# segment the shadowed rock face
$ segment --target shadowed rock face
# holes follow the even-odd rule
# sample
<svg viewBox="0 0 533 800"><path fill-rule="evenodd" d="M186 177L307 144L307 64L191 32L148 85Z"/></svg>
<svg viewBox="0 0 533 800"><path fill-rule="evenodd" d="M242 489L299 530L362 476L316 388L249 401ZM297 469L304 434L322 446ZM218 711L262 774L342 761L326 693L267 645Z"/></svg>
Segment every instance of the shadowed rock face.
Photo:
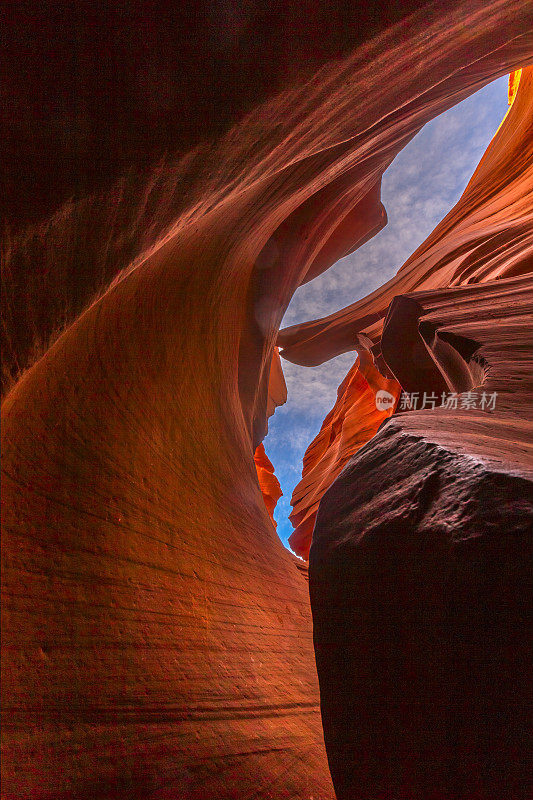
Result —
<svg viewBox="0 0 533 800"><path fill-rule="evenodd" d="M166 8L117 6L115 12L103 15L90 9L30 7L5 14L9 27L2 54L8 79L2 84L6 115L3 155L6 159L6 185L0 202L5 202L8 221L19 230L26 221L44 219L66 200L110 188L126 170L149 168L165 153L186 153L201 141L217 141L246 113L291 85L303 82L329 61L343 57L425 4L412 0L375 0L367 7L338 0L293 0L289 3L213 2L209 0L183 0Z"/></svg>
<svg viewBox="0 0 533 800"><path fill-rule="evenodd" d="M530 648L523 629L529 601L533 507L533 278L527 274L532 244L530 185L517 175L517 192L506 210L501 196L508 191L500 166L531 152L532 73L524 69L516 99L525 119L509 113L460 201L449 216L457 219L455 240L451 223L443 241L432 234L410 261L415 275L438 245L442 264L446 264L446 246L460 271L456 240L470 242L461 257L472 264L471 230L476 230L476 271L466 271L466 286L436 289L396 296L389 307L379 345L382 358L406 392L432 397L435 408L396 414L354 458L325 495L319 507L310 556L310 587L326 746L337 797L355 800L366 798L529 798L528 758L530 723ZM492 250L486 246L499 217L507 248ZM519 134L503 162L499 138L511 144L513 130ZM483 282L496 262L501 279ZM477 205L470 200L477 175ZM504 228L506 211L512 217Z"/></svg>
<svg viewBox="0 0 533 800"><path fill-rule="evenodd" d="M250 114L219 139L145 176L131 175L101 199L99 174L84 173L77 199L48 222L10 238L5 277L9 387L2 405L3 481L3 797L7 798L203 798L334 798L322 740L305 573L279 542L261 496L253 455L264 436L269 402L283 390L269 391L273 350L281 318L295 288L372 234L384 220L377 187L385 167L425 122L496 77L528 63L527 4L520 1L437 4L396 29L378 15L379 38L357 47L365 37L359 26L340 60L333 62L327 45L305 80L284 74L264 106L262 90L243 105ZM326 727L335 782L342 789L335 752L345 739L329 720ZM44 206L68 195L69 182L59 178ZM12 202L26 220L27 198L23 189ZM125 116L139 108L125 93ZM118 122L103 141L120 140ZM136 164L138 145L124 147ZM194 143L203 141L204 131L194 130Z"/></svg>
<svg viewBox="0 0 533 800"><path fill-rule="evenodd" d="M523 631L530 600L528 587L531 564L530 534L533 509L531 480L501 464L496 467L442 445L426 417L404 427L401 417L391 422L356 456L325 496L319 509L310 558L310 585L326 747L337 798L454 798L525 798L530 796L528 761L531 699L529 675L530 650ZM447 432L456 439L458 424L472 437L474 428L466 416L450 418ZM440 417L434 427L447 425Z"/></svg>
<svg viewBox="0 0 533 800"><path fill-rule="evenodd" d="M530 648L523 628L530 600L531 536L533 513L532 339L533 283L532 278L518 278L479 286L420 293L396 299L384 329L383 343L401 349L404 329L408 340L414 324L424 339L433 330L428 346L436 375L457 391L457 406L396 415L355 457L326 494L320 506L310 555L310 585L326 747L338 798L525 798L530 795L529 774ZM458 384L456 364L461 358L466 368L470 362L484 365L476 396L497 394L494 409L477 411L468 407L474 394ZM403 385L416 384L416 363L398 359L397 375ZM445 363L435 342L459 343L462 352ZM413 304L419 311L413 324Z"/></svg>

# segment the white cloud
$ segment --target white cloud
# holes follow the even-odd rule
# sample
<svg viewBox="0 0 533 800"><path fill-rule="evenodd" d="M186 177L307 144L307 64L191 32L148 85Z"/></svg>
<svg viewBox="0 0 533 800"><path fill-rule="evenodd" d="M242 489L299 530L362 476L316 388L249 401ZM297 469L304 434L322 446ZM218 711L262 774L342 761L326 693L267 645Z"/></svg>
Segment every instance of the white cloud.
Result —
<svg viewBox="0 0 533 800"><path fill-rule="evenodd" d="M397 157L383 178L382 197L389 219L388 225L377 236L354 253L339 261L325 273L298 289L285 315L283 326L325 316L365 295L389 279L457 201L505 113L507 106L507 78L501 78L428 124Z"/></svg>

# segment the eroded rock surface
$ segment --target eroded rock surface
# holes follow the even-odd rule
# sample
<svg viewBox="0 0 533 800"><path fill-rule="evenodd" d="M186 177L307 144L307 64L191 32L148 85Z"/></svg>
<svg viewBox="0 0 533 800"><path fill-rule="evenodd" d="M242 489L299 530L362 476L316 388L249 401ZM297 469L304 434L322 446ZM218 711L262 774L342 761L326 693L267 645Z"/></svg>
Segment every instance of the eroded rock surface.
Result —
<svg viewBox="0 0 533 800"><path fill-rule="evenodd" d="M524 628L530 601L528 585L531 568L531 523L533 512L533 485L525 472L494 464L440 443L433 435L432 420L421 416L404 427L402 417L394 418L357 454L324 497L319 509L310 558L310 586L326 745L337 797L341 800L429 798L436 800L526 798L530 793L528 758L530 735L530 650ZM467 437L473 433L466 414L437 422L457 439L457 425ZM491 422L486 421L478 442L490 436Z"/></svg>
<svg viewBox="0 0 533 800"><path fill-rule="evenodd" d="M411 291L477 283L529 273L532 267L533 235L533 212L531 198L531 187L533 180L532 106L533 88L533 71L528 67L510 82L513 102L458 202L391 280L366 297L323 319L310 321L281 330L277 338L284 358L299 364L316 365L353 348L355 334L362 332L374 341L379 341L387 308L395 296Z"/></svg>
<svg viewBox="0 0 533 800"><path fill-rule="evenodd" d="M43 173L51 187L42 204L49 210L78 190L72 202L36 228L23 229L10 239L5 277L8 385L2 408L3 484L3 796L8 800L125 799L333 798L323 745L305 576L279 542L261 496L253 456L266 431L272 356L280 321L296 287L366 238L384 222L378 187L384 169L424 123L493 79L531 61L527 4L521 0L433 4L399 27L389 28L389 16L378 14L371 31L383 34L365 43L366 6L358 6L340 54L326 35L311 68L298 73L298 48L284 47L290 58L275 63L276 80L242 96L227 81L229 116L220 128L195 124L202 116L166 110L161 126L175 118L198 147L146 174L135 172L102 198L97 164L111 166L108 182L123 171L122 154L146 164L143 141L161 133L150 125L168 95L134 82L136 72L120 68L124 89L108 120L97 113L106 85L94 85L81 115L88 122L68 153L79 150L69 181L55 180L58 137L50 136L50 168ZM23 173L13 203L22 220L32 200ZM134 143L121 135L125 116L143 129ZM197 69L186 83L188 99L201 96ZM38 143L51 129L34 126ZM297 33L301 16L290 12ZM69 132L69 116L59 130Z"/></svg>
<svg viewBox="0 0 533 800"><path fill-rule="evenodd" d="M330 413L326 417L318 434L306 450L303 461L302 479L295 488L291 500L293 511L289 517L295 529L288 540L294 552L308 560L314 526L318 507L323 495L355 453L373 437L385 420L391 416L396 406L400 392L400 384L393 378L386 379L376 367L371 353L362 342L359 346L360 354L339 388L336 402Z"/></svg>
<svg viewBox="0 0 533 800"><path fill-rule="evenodd" d="M282 491L279 482L274 473L274 467L267 455L262 442L256 449L254 456L254 460L257 471L259 484L265 505L274 525L276 525L274 518L274 512L277 502L282 495Z"/></svg>

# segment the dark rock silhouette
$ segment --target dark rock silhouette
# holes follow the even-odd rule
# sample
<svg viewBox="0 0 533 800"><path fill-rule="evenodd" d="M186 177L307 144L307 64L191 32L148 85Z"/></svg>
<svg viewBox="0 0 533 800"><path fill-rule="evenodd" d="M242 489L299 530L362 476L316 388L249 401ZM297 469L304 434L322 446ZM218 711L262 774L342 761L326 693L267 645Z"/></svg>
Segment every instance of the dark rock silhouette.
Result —
<svg viewBox="0 0 533 800"><path fill-rule="evenodd" d="M435 395L443 376L456 395L455 405L395 415L355 457L325 495L319 508L310 559L310 586L326 746L338 798L377 797L466 798L529 797L530 782L527 764L530 738L530 646L524 628L530 602L531 538L533 511L532 409L531 360L532 279L522 277L467 287L417 293L394 300L383 332L384 355L408 349L415 327L433 359ZM405 358L394 361L402 385L418 388L415 362Z"/></svg>

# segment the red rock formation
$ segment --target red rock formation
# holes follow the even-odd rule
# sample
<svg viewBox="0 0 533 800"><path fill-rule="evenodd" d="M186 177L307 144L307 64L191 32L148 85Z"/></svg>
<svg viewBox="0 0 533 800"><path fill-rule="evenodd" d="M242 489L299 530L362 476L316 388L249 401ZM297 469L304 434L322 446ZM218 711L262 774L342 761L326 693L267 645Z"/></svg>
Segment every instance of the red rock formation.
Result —
<svg viewBox="0 0 533 800"><path fill-rule="evenodd" d="M384 378L374 365L372 354L360 344L360 354L339 388L336 403L325 419L319 433L308 447L304 456L302 478L295 488L291 501L294 510L289 517L295 529L289 540L290 547L300 556L308 560L313 528L319 504L324 493L338 476L350 459L377 431L382 423L393 414L400 392L400 386L396 380ZM392 404L379 403L383 397ZM387 395L378 395L384 391Z"/></svg>
<svg viewBox="0 0 533 800"><path fill-rule="evenodd" d="M273 348L281 318L295 288L370 234L382 217L376 186L392 158L428 120L493 79L532 60L526 30L529 6L521 0L471 1L433 6L361 47L366 10L354 10L356 24L344 26L344 59L333 61L332 35L301 77L297 50L283 41L287 58L265 72L243 98L221 74L231 110L217 141L216 125L200 126L201 115L187 116L192 101L158 121L133 73L115 63L125 90L104 120L98 112L106 85L87 92L84 51L76 51L87 119L86 136L74 136L75 174L53 176L60 159L50 157L44 206L52 209L76 187L81 196L46 225L17 234L10 245L8 310L13 314L6 339L15 382L2 404L3 482L3 796L6 800L95 798L286 798L333 797L322 741L305 576L278 540L260 495L253 455L265 432ZM138 175L105 203L96 193L124 166L122 154L146 164L144 145L178 115L185 136L214 140L179 160L171 175L151 181ZM59 137L36 119L32 158L39 160L43 128L53 156ZM12 207L27 220L28 194L23 172ZM290 13L296 30L307 31L310 15ZM196 74L182 89L193 98L200 95ZM47 344L55 336L36 360L31 352L35 336ZM116 36L95 44L95 54L108 53ZM355 207L364 221L348 241ZM382 16L373 30L384 31L389 21ZM35 181L35 203L42 199L42 185ZM210 59L210 74L217 74L217 59Z"/></svg>
<svg viewBox="0 0 533 800"><path fill-rule="evenodd" d="M276 408L284 404L287 399L287 389L285 381L278 348L274 347L272 352L272 356L269 375L267 406L266 411L267 419L274 414Z"/></svg>
<svg viewBox="0 0 533 800"><path fill-rule="evenodd" d="M343 350L355 348L361 327L378 340L384 303L407 278L411 286L444 285L478 282L527 271L533 244L533 206L527 189L533 182L533 138L531 134L531 115L533 71L526 68L516 104L500 126L461 198L443 221L387 285L355 304L323 320L293 326L280 332L278 340L284 347L283 356L298 363L314 364ZM339 390L338 401L326 418L319 434L309 446L304 457L302 479L295 489L291 500L294 510L289 517L296 529L288 541L298 555L308 558L313 528L320 499L339 474L347 462L376 432L386 416L375 408L374 395L364 379L355 382L359 367L357 361ZM395 370L405 362L407 346L418 380L408 387L422 398L430 383L422 365L433 366L419 342L416 326L409 337L406 330L402 331L403 350L399 351L394 336L387 338L386 363ZM509 81L510 106L515 103L520 75L513 72ZM383 379L379 386L399 397L399 383ZM445 379L431 382L439 394L446 389ZM382 378L374 368L373 376Z"/></svg>
<svg viewBox="0 0 533 800"><path fill-rule="evenodd" d="M278 500L283 494L279 482L274 473L274 467L266 453L262 442L256 449L254 456L254 460L257 472L259 485L266 508L272 520L273 524L277 527L273 514Z"/></svg>
<svg viewBox="0 0 533 800"><path fill-rule="evenodd" d="M521 277L458 288L424 292L395 298L383 334L384 354L396 354L393 367L402 385L437 391L443 378L456 399L437 409L395 415L351 462L324 497L319 510L310 557L310 584L326 746L338 799L407 797L460 800L530 797L528 762L531 705L530 656L524 624L528 606L533 508L533 336L533 278ZM417 335L431 360L432 374L417 375L417 360L408 356L412 335Z"/></svg>
<svg viewBox="0 0 533 800"><path fill-rule="evenodd" d="M275 527L277 527L273 514L278 500L283 494L278 480L274 474L274 467L267 455L262 441L257 447L254 454L254 460L257 472L259 486L268 512ZM277 407L285 403L287 398L287 390L281 365L278 348L273 348L268 387L267 418L271 416Z"/></svg>
<svg viewBox="0 0 533 800"><path fill-rule="evenodd" d="M517 70L510 74L509 78L508 93L508 105L511 106L514 101L520 80L522 71L521 69Z"/></svg>
<svg viewBox="0 0 533 800"><path fill-rule="evenodd" d="M405 279L420 285L464 283L465 287L441 288L393 298L378 345L382 359L406 392L429 396L437 408L395 416L349 464L321 501L311 549L310 584L326 746L337 796L342 800L376 797L470 798L528 797L527 747L531 701L524 626L533 512L533 336L533 280L530 275L533 244L532 151L533 70L525 68L511 108L458 204L399 272L388 288L374 293L374 307ZM319 350L324 334L315 330L315 341L304 337L298 356ZM351 308L357 326L365 323L369 308L364 301ZM376 322L368 332L379 336ZM293 329L291 345L299 345Z"/></svg>
<svg viewBox="0 0 533 800"><path fill-rule="evenodd" d="M404 264L393 278L365 298L323 319L297 325L280 331L278 338L284 358L299 364L315 365L353 348L354 335L362 331L374 341L379 339L387 307L395 295L409 291L482 282L524 273L531 268L532 216L530 188L533 179L533 147L531 133L531 113L533 70L529 68L524 70L518 88L514 79L512 83L516 98L458 202L427 239Z"/></svg>

